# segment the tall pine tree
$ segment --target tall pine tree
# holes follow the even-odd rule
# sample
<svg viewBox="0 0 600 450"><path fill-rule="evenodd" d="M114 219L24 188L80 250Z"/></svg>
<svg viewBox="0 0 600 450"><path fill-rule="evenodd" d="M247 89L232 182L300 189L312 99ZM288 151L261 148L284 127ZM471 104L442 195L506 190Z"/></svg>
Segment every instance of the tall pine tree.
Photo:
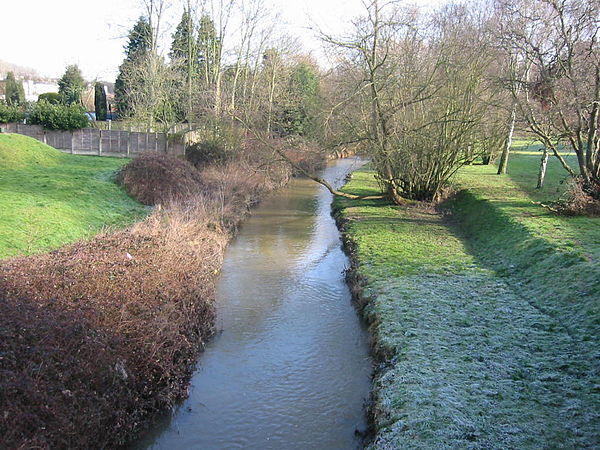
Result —
<svg viewBox="0 0 600 450"><path fill-rule="evenodd" d="M220 70L221 55L222 49L221 41L218 35L213 21L210 17L205 15L201 18L198 33L198 56L199 72L205 84L210 86L216 81L217 71Z"/></svg>
<svg viewBox="0 0 600 450"><path fill-rule="evenodd" d="M76 104L82 104L82 93L85 87L85 83L80 70L77 65L68 65L64 74L58 82L59 90L59 94L63 103L67 105Z"/></svg>
<svg viewBox="0 0 600 450"><path fill-rule="evenodd" d="M117 111L121 117L129 117L131 114L130 93L133 89L140 88L140 86L132 86L131 78L127 75L134 69L136 62L138 62L148 54L152 47L152 30L146 17L140 17L128 35L128 42L124 48L125 52L125 58L119 69L119 73L115 83L115 99Z"/></svg>
<svg viewBox="0 0 600 450"><path fill-rule="evenodd" d="M191 120L192 110L192 104L193 86L198 74L197 42L195 34L195 29L190 12L187 9L183 14L180 22L175 31L169 55L173 69L175 73L177 82L180 87L179 91L180 93L179 100L175 108L177 116L179 120Z"/></svg>
<svg viewBox="0 0 600 450"><path fill-rule="evenodd" d="M187 74L189 73L194 74L197 72L197 44L194 26L191 15L186 9L183 14L181 20L176 29L174 34L169 56L173 65L180 71Z"/></svg>
<svg viewBox="0 0 600 450"><path fill-rule="evenodd" d="M95 95L94 100L96 116L96 120L103 121L107 120L107 99L105 90L103 84L99 82L96 82L94 87L95 89Z"/></svg>

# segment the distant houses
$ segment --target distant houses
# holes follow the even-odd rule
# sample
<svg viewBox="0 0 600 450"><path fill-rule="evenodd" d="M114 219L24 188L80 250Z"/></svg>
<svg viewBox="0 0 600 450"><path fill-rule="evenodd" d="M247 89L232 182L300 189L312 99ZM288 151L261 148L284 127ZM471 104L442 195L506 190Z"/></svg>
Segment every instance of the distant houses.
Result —
<svg viewBox="0 0 600 450"><path fill-rule="evenodd" d="M59 92L58 79L44 78L37 76L15 74L16 81L21 81L24 89L26 101L31 102L38 101L39 95L54 92ZM82 102L87 111L94 111L94 83L87 83L86 87L82 95ZM112 117L115 110L114 101L114 83L106 82L102 82L106 93L110 116ZM6 84L7 72L0 71L0 101L6 100Z"/></svg>
<svg viewBox="0 0 600 450"><path fill-rule="evenodd" d="M34 79L29 79L16 75L16 79L22 82L25 93L25 97L27 101L37 101L40 94L51 92L58 92L58 87L57 80L51 79L44 79L40 78ZM0 100L5 100L5 90L7 73L0 73Z"/></svg>
<svg viewBox="0 0 600 450"><path fill-rule="evenodd" d="M58 92L58 85L57 80L23 80L23 85L25 92L25 96L27 101L37 101L40 94L52 92Z"/></svg>

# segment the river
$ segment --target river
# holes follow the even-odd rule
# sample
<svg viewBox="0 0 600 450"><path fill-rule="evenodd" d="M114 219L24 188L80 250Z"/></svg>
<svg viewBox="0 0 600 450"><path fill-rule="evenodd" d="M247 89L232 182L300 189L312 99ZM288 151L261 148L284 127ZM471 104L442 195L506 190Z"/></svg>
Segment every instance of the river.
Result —
<svg viewBox="0 0 600 450"><path fill-rule="evenodd" d="M366 427L364 404L368 397L372 367L365 328L352 306L350 292L344 281L343 269L350 264L341 247L340 236L330 212L332 197L324 188L307 179L295 179L285 189L266 199L256 208L227 249L221 276L217 286L218 332L210 341L201 355L191 382L189 397L133 447L138 448L161 449L308 449L353 449L361 446L355 430L364 431ZM345 175L361 164L353 158L330 163L322 175L335 186L342 186Z"/></svg>

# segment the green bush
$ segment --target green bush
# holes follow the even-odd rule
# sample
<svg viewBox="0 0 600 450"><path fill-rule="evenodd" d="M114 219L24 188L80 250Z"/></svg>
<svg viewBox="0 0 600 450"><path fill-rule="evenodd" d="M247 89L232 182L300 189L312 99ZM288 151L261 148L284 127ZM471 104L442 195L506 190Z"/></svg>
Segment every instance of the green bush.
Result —
<svg viewBox="0 0 600 450"><path fill-rule="evenodd" d="M52 104L45 101L39 101L33 108L30 113L29 119L29 123L41 125L45 128L51 130L71 130L83 128L88 126L89 120L82 106L75 104L68 105L56 104Z"/></svg>
<svg viewBox="0 0 600 450"><path fill-rule="evenodd" d="M24 116L21 110L18 106L10 106L3 102L0 102L0 123L6 123L17 122L23 120Z"/></svg>
<svg viewBox="0 0 600 450"><path fill-rule="evenodd" d="M59 93L53 92L47 92L49 93L44 93L39 95L38 98L38 102L41 101L45 101L51 104L60 104L61 102L61 97Z"/></svg>

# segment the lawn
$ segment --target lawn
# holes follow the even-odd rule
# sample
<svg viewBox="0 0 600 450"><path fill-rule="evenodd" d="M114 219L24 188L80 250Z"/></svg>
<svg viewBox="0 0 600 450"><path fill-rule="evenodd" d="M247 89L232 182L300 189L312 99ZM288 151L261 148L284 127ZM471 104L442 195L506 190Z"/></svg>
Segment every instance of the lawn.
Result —
<svg viewBox="0 0 600 450"><path fill-rule="evenodd" d="M147 215L147 209L131 198L114 181L114 173L128 160L115 158L82 156L65 154L34 139L20 135L2 134L0 138L0 209L2 213L0 223L0 258L42 252L57 248L67 243L96 234L106 227L123 227Z"/></svg>
<svg viewBox="0 0 600 450"><path fill-rule="evenodd" d="M375 439L372 448L557 448L592 447L600 443L600 355L598 351L600 334L600 268L598 264L598 219L557 217L531 201L555 199L563 188L561 169L551 161L546 188L540 192L534 190L539 157L522 153L511 157L508 176L497 176L493 166L470 166L461 171L454 182L462 192L447 207L452 214L451 220L427 208L393 206L384 202L336 200L335 208L346 220L345 238L355 243L355 268L364 281L363 294L371 299L363 312L371 324L375 349L381 360L374 384ZM350 192L373 193L378 189L371 172L356 172L345 189Z"/></svg>

